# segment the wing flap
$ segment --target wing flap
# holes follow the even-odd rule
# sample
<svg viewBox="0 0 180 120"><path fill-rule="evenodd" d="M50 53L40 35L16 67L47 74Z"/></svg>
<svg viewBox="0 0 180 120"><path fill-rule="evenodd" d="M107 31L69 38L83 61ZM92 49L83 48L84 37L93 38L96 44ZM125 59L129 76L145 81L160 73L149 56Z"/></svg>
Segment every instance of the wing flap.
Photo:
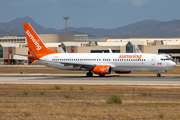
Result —
<svg viewBox="0 0 180 120"><path fill-rule="evenodd" d="M85 68L87 69L91 69L95 68L93 67L97 65L93 64L87 64L77 63L63 62L59 62L65 66L72 66L74 68L80 67L78 68L83 69Z"/></svg>

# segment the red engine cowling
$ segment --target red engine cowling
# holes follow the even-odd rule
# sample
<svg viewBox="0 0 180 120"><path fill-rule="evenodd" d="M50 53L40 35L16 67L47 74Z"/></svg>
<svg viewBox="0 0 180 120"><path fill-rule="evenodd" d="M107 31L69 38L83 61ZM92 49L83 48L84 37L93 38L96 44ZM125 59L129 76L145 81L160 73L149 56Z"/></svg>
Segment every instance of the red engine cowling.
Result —
<svg viewBox="0 0 180 120"><path fill-rule="evenodd" d="M111 74L112 73L112 69L111 66L106 65L103 65L99 66L95 66L93 70L94 74L98 74L102 75L107 74Z"/></svg>
<svg viewBox="0 0 180 120"><path fill-rule="evenodd" d="M120 74L128 74L132 72L130 71L115 71L115 73Z"/></svg>

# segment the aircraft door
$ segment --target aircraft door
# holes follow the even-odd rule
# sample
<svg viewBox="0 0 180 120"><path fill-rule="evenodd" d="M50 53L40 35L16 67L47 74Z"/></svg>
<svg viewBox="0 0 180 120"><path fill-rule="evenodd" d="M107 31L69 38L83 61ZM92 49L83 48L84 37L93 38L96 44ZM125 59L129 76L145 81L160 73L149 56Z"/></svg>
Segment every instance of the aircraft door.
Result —
<svg viewBox="0 0 180 120"><path fill-rule="evenodd" d="M151 60L151 65L155 65L155 59L156 59L154 55Z"/></svg>

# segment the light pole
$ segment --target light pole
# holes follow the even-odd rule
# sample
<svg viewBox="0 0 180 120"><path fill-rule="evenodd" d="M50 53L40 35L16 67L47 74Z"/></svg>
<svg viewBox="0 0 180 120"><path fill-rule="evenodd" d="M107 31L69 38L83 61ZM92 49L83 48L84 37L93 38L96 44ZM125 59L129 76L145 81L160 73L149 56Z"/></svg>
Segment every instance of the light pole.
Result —
<svg viewBox="0 0 180 120"><path fill-rule="evenodd" d="M63 17L65 21L66 19L66 36L67 34L67 20L71 17L64 17Z"/></svg>

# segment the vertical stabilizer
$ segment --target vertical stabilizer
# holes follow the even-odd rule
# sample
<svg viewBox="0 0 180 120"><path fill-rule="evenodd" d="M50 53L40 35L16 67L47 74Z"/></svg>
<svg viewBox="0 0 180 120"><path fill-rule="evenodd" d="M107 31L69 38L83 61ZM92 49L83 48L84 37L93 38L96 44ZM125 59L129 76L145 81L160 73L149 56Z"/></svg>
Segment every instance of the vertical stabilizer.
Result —
<svg viewBox="0 0 180 120"><path fill-rule="evenodd" d="M24 24L24 28L25 32L28 45L29 49L30 53L31 52L33 51L35 55L39 56L38 55L39 53L41 57L49 54L55 53L59 53L59 52L52 50L46 47L42 41L34 30L29 23L24 23L23 26Z"/></svg>
<svg viewBox="0 0 180 120"><path fill-rule="evenodd" d="M135 49L136 53L142 53L138 46L136 45L135 44Z"/></svg>

